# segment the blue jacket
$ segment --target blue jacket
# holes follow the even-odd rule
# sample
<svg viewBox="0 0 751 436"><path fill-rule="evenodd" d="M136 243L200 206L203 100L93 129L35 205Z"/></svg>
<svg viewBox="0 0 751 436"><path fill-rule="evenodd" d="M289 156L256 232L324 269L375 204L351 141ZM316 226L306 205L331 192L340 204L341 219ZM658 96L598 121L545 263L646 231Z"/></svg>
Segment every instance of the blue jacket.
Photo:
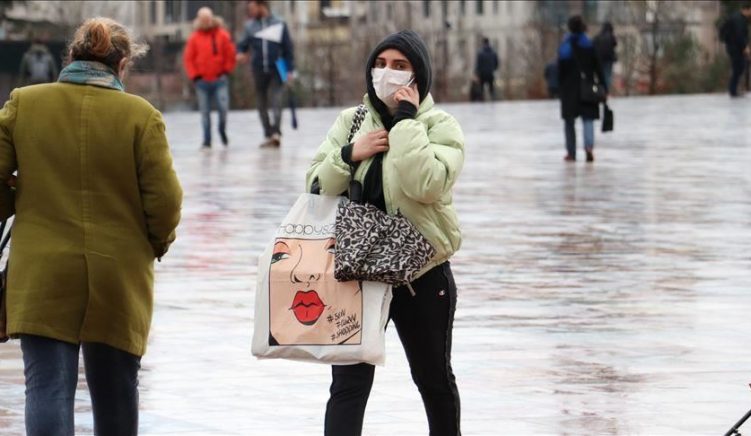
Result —
<svg viewBox="0 0 751 436"><path fill-rule="evenodd" d="M294 61L293 44L286 23L275 15L271 15L263 19L253 19L246 22L244 29L244 34L241 41L237 44L238 52L244 53L251 49L251 68L256 72L265 72L274 71L277 59L282 58L285 60L287 71L294 71ZM264 39L255 36L258 32L270 26L279 24L283 25L282 40L279 43Z"/></svg>

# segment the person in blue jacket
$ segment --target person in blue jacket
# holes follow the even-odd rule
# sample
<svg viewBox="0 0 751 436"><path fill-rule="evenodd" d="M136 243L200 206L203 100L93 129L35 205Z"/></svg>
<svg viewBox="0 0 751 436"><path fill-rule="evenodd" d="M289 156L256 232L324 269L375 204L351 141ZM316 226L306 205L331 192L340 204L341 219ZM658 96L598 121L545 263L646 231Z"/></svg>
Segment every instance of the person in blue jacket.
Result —
<svg viewBox="0 0 751 436"><path fill-rule="evenodd" d="M238 49L238 60L242 63L247 62L248 58L247 52L250 51L250 65L254 78L259 113L264 131L265 139L261 147L279 147L281 143L281 129L282 97L284 89L279 69L279 64L283 64L283 68L286 72L286 80L289 85L294 78L294 54L293 43L286 23L270 11L269 2L264 0L250 0L248 4L248 14L250 19L245 24L243 37L237 45ZM270 99L272 107L272 119L270 120L268 112Z"/></svg>

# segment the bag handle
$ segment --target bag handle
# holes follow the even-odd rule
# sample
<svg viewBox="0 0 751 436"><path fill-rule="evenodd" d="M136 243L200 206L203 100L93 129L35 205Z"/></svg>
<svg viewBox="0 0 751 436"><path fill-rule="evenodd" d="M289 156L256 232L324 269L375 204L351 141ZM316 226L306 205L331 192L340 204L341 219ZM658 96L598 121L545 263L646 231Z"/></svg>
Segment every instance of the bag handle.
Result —
<svg viewBox="0 0 751 436"><path fill-rule="evenodd" d="M347 143L350 143L354 137L354 136L359 130L368 112L368 107L364 104L360 104L356 109L353 119L353 123L349 132L347 139Z"/></svg>
<svg viewBox="0 0 751 436"><path fill-rule="evenodd" d="M10 241L12 227L7 230L9 231L4 236L0 242L0 257L8 245ZM8 223L7 219L0 224L0 235L2 235L5 231L6 227Z"/></svg>
<svg viewBox="0 0 751 436"><path fill-rule="evenodd" d="M350 200L358 203L362 203L362 194L363 188L361 183L355 179L356 166L349 162L350 171L349 194ZM350 144L354 136L359 130L368 112L368 107L361 103L357 108L354 116L352 125L347 139L347 143Z"/></svg>
<svg viewBox="0 0 751 436"><path fill-rule="evenodd" d="M579 61L578 50L576 49L580 48L577 40L576 44L572 40L570 43L572 47L572 53L574 61L580 74L580 78L587 80L587 76L581 67L581 63ZM597 85L599 85L599 79L596 73L593 73L593 82Z"/></svg>
<svg viewBox="0 0 751 436"><path fill-rule="evenodd" d="M347 139L347 143L350 144L354 136L360 128L368 112L367 106L360 104L356 109L353 119L353 123L350 129ZM355 167L350 163L350 185L349 189L350 193L350 199L353 199L351 194L353 187L353 183L360 185L359 188L355 188L355 193L357 196L357 202L361 202L362 186L354 180ZM315 194L320 194L320 183L317 177L312 181L310 193Z"/></svg>

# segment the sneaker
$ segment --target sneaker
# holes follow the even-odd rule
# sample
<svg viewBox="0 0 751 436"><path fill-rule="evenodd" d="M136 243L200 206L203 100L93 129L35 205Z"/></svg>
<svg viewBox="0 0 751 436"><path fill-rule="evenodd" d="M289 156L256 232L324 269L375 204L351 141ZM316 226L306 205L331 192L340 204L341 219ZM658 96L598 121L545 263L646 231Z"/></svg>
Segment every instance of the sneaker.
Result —
<svg viewBox="0 0 751 436"><path fill-rule="evenodd" d="M229 143L228 138L225 131L221 131L219 132L222 144L226 147Z"/></svg>
<svg viewBox="0 0 751 436"><path fill-rule="evenodd" d="M570 162L574 162L576 161L576 157L571 155L567 155L564 157L564 161Z"/></svg>
<svg viewBox="0 0 751 436"><path fill-rule="evenodd" d="M276 147L279 147L281 144L281 135L278 133L276 133L271 136L271 140L272 144Z"/></svg>
<svg viewBox="0 0 751 436"><path fill-rule="evenodd" d="M211 147L211 143L205 142L201 144L201 149L210 149Z"/></svg>
<svg viewBox="0 0 751 436"><path fill-rule="evenodd" d="M274 142L271 137L267 137L260 145L261 148L267 148L276 146Z"/></svg>
<svg viewBox="0 0 751 436"><path fill-rule="evenodd" d="M586 154L587 155L586 160L588 162L594 162L594 156L592 151L587 151Z"/></svg>

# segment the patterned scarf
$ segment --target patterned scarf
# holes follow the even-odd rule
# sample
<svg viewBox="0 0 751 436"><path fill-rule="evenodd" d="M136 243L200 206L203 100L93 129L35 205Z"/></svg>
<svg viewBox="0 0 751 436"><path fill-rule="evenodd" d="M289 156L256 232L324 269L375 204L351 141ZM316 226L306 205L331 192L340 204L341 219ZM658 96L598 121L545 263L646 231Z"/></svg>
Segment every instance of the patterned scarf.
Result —
<svg viewBox="0 0 751 436"><path fill-rule="evenodd" d="M57 81L70 83L91 85L96 86L124 91L124 85L116 74L107 66L99 62L91 61L73 61L62 70Z"/></svg>

